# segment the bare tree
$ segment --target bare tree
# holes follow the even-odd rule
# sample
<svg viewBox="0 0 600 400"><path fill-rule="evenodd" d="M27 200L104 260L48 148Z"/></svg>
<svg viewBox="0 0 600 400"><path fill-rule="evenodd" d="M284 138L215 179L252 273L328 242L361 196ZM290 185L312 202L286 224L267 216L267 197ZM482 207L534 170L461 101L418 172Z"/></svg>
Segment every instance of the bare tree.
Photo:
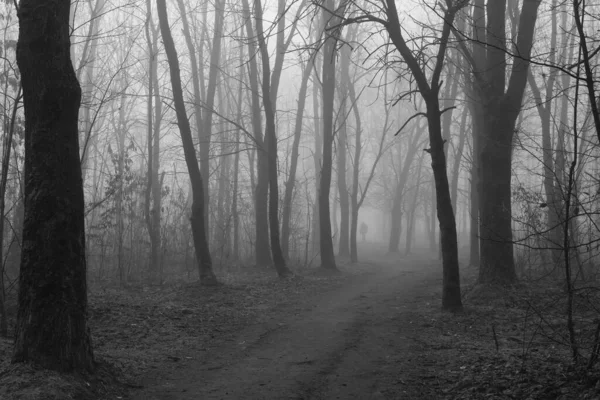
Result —
<svg viewBox="0 0 600 400"><path fill-rule="evenodd" d="M323 95L322 113L323 123L323 150L319 192L318 196L319 212L321 267L325 269L333 270L337 269L334 252L330 216L329 198L330 192L332 168L332 147L334 136L333 116L336 78L335 69L337 53L336 45L341 33L340 18L344 13L347 3L343 0L336 8L334 0L326 0L323 5L323 18L327 21L326 26L327 35L324 40L323 49L322 87Z"/></svg>
<svg viewBox="0 0 600 400"><path fill-rule="evenodd" d="M303 71L299 90L297 111L295 120L294 135L290 160L290 166L288 179L286 183L283 203L282 220L282 236L281 240L282 250L285 257L289 258L290 223L292 203L292 199L296 180L296 174L298 162L299 148L303 124L303 118L305 109L306 99L308 88L308 82L312 68L312 58L316 55L312 55L307 62Z"/></svg>
<svg viewBox="0 0 600 400"><path fill-rule="evenodd" d="M158 32L152 20L151 7L151 1L147 0L147 18L145 26L145 31L147 40L149 60L148 71L147 130L147 148L148 152L147 173L147 179L145 195L145 218L150 240L150 254L149 273L151 282L156 280L159 269L161 242L160 234L161 208L161 196L162 186L159 180L160 148L160 130L162 114L162 105L159 90L157 73L158 43ZM153 108L153 100L155 100L155 105Z"/></svg>
<svg viewBox="0 0 600 400"><path fill-rule="evenodd" d="M222 38L223 34L223 26L225 10L225 0L215 0L214 33L212 43L207 90L206 96L204 100L206 108L202 120L203 125L201 134L199 133L200 141L200 156L201 172L203 179L208 183L210 174L210 150L212 130L212 119L214 111L216 90L219 77ZM204 189L204 214L205 218L204 223L206 234L208 238L209 226L209 184ZM197 97L195 100L197 105L199 100ZM190 57L195 57L195 54L190 54ZM195 75L193 79L199 79Z"/></svg>
<svg viewBox="0 0 600 400"><path fill-rule="evenodd" d="M257 149L256 156L257 174L254 192L255 216L255 257L257 266L268 266L272 263L271 252L269 243L268 196L268 187L269 183L267 154L265 150L265 141L263 137L260 100L260 94L258 84L258 68L256 59L257 51L254 30L252 24L252 19L248 0L242 0L242 9L245 23L248 45L249 63L249 76L251 96L252 120L252 128L255 142Z"/></svg>
<svg viewBox="0 0 600 400"><path fill-rule="evenodd" d="M190 219L201 284L206 285L214 285L218 283L212 268L212 262L206 235L204 217L204 184L199 168L189 122L184 102L176 48L172 37L169 25L166 4L166 0L157 0L157 9L160 28L170 68L171 82L177 120L182 141L187 166L190 178L193 196Z"/></svg>
<svg viewBox="0 0 600 400"><path fill-rule="evenodd" d="M428 124L430 147L427 151L431 156L434 177L437 206L437 215L439 222L441 238L443 267L443 281L442 308L451 311L457 311L462 310L460 287L456 224L452 206L448 181L444 145L441 122L443 111L440 107L439 93L440 89L440 78L443 66L452 25L457 12L464 6L464 1L458 1L446 0L444 13L442 17L443 25L441 34L437 41L438 49L433 67L423 67L418 58L422 55L408 47L401 26L395 0L382 0L385 20L373 14L364 14L353 18L347 19L345 23L372 21L381 24L386 30L391 41L407 65L416 83L418 90L426 105L426 116ZM428 79L428 70L432 71Z"/></svg>
<svg viewBox="0 0 600 400"><path fill-rule="evenodd" d="M480 226L481 246L479 279L481 283L492 283L505 284L515 282L516 276L513 253L511 197L512 159L512 144L516 124L521 108L522 99L526 84L538 8L542 0L524 0L518 24L515 55L507 86L506 35L506 0L487 2L485 15L482 1L477 2L474 12L475 30L476 34L481 33L485 25L485 50L483 64L478 64L478 57L467 54L476 84L477 98L482 105L475 110L481 112L480 152L475 154L479 161Z"/></svg>

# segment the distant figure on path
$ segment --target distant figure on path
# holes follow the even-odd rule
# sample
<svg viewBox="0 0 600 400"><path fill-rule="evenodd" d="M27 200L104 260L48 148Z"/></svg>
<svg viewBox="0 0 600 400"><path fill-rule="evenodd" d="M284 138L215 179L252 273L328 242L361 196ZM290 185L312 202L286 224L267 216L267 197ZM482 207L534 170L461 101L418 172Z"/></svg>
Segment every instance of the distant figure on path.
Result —
<svg viewBox="0 0 600 400"><path fill-rule="evenodd" d="M363 243L366 239L366 235L368 231L368 227L366 223L363 221L360 226L360 227L359 231L362 237L362 238Z"/></svg>

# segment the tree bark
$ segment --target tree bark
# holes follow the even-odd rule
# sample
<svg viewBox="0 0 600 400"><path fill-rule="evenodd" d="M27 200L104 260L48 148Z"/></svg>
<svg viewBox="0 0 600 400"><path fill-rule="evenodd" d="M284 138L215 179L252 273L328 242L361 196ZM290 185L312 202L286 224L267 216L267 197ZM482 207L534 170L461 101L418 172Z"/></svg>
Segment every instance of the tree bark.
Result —
<svg viewBox="0 0 600 400"><path fill-rule="evenodd" d="M205 110L202 122L204 127L199 135L201 139L200 148L200 167L202 178L206 183L203 194L204 196L203 204L204 210L204 224L207 241L209 241L209 213L210 202L209 189L210 167L210 151L212 131L212 122L213 112L215 105L215 97L220 67L221 51L221 47L223 32L223 27L225 8L225 1L221 0L215 0L214 36L213 36L207 88L205 102Z"/></svg>
<svg viewBox="0 0 600 400"><path fill-rule="evenodd" d="M254 38L255 38L254 31L252 27L252 19L248 0L242 0L243 12L245 21L246 33L248 40L249 68L249 77L251 94L252 112L252 125L254 137L257 148L256 154L257 164L256 182L254 200L255 198L255 255L256 265L261 267L270 266L272 262L269 240L268 199L268 187L269 183L268 170L268 163L265 145L263 138L259 87L258 86L258 70L256 58L257 50Z"/></svg>
<svg viewBox="0 0 600 400"><path fill-rule="evenodd" d="M308 86L308 81L312 68L310 59L304 69L300 86L298 98L298 104L295 121L294 136L290 160L290 165L289 176L285 186L285 190L283 203L282 220L282 237L281 242L283 255L289 260L290 221L291 215L292 201L295 183L299 152L299 147L302 130L304 113Z"/></svg>
<svg viewBox="0 0 600 400"><path fill-rule="evenodd" d="M147 147L148 151L147 180L145 195L145 216L150 242L149 278L152 283L158 280L161 244L160 231L161 205L161 189L159 181L160 131L160 125L162 110L157 74L158 40L158 33L151 16L151 1L147 0L147 10L146 33L148 45L149 59L148 99L147 104ZM153 100L155 100L155 105L153 108Z"/></svg>
<svg viewBox="0 0 600 400"><path fill-rule="evenodd" d="M319 114L319 97L319 88L322 94L322 88L319 81L318 72L318 52L313 59L313 64L312 68L314 72L313 77L312 88L314 131L314 138L315 148L313 153L313 157L315 176L315 191L317 198L313 205L312 224L313 231L312 234L312 249L314 255L320 248L320 224L318 195L320 188L320 175L322 164L322 142L323 138L321 133L322 127L322 119Z"/></svg>
<svg viewBox="0 0 600 400"><path fill-rule="evenodd" d="M70 2L55 0L21 0L18 13L20 30L17 48L17 61L21 74L24 100L25 122L25 213L23 232L23 244L19 282L19 306L17 318L13 362L28 362L59 371L93 371L94 358L87 320L87 299L83 184L79 154L78 115L81 98L81 91L70 57L69 18Z"/></svg>
<svg viewBox="0 0 600 400"><path fill-rule="evenodd" d="M170 30L166 5L166 0L156 0L161 32L169 65L172 89L177 120L182 141L186 163L190 177L192 192L192 203L190 220L195 251L198 264L200 282L204 285L214 285L219 284L212 269L212 262L205 230L204 186L197 159L184 101L180 75L179 63L175 46Z"/></svg>
<svg viewBox="0 0 600 400"><path fill-rule="evenodd" d="M348 85L349 83L348 93L355 120L355 145L352 188L351 197L351 216L350 239L350 258L353 263L358 262L357 235L359 209L361 205L368 188L366 186L359 202L359 173L362 148L362 123L357 100L355 89L348 75ZM386 108L386 119L384 123L384 130L382 135L385 135L387 127L387 120L389 113L389 108ZM387 91L387 74L386 77L386 84L383 91ZM349 71L342 70L343 75L347 73L349 76ZM379 156L374 164L375 165L379 160Z"/></svg>
<svg viewBox="0 0 600 400"><path fill-rule="evenodd" d="M429 83L419 63L407 45L403 37L395 2L394 0L386 0L387 7L386 11L388 22L386 26L390 39L407 64L418 86L419 91L426 105L426 113L429 131L430 148L428 151L431 156L436 191L437 215L440 227L443 269L442 308L449 311L457 311L462 310L462 304L460 286L456 226L455 218L451 202L447 173L443 137L442 139L441 113L439 101L439 80L444 61L451 26L458 8L448 0L446 2L447 8L444 17L444 24L439 43L437 58Z"/></svg>
<svg viewBox="0 0 600 400"><path fill-rule="evenodd" d="M340 68L342 71L339 85L341 89L339 92L340 96L340 107L338 113L339 128L337 132L337 185L339 198L340 212L340 222L338 256L343 257L350 257L350 252L349 243L350 213L349 194L346 180L347 170L346 162L347 150L347 104L349 77L347 71L349 67L350 57L349 53L350 49L345 46L341 49Z"/></svg>
<svg viewBox="0 0 600 400"><path fill-rule="evenodd" d="M517 280L513 254L512 231L511 192L512 143L516 122L520 111L523 94L526 84L534 31L540 0L524 0L519 23L518 36L516 44L520 57L514 59L507 90L506 88L505 20L506 0L487 3L487 50L485 67L483 76L478 77L479 93L483 106L483 132L480 157L480 213L481 257L479 279L480 283L511 284Z"/></svg>
<svg viewBox="0 0 600 400"><path fill-rule="evenodd" d="M288 276L291 272L287 267L280 245L280 238L278 212L278 202L279 198L278 185L277 150L277 142L275 120L275 110L272 102L270 82L271 78L271 73L268 50L264 35L262 23L262 5L260 0L254 0L256 17L257 36L262 62L262 86L263 102L265 111L266 131L266 148L268 163L269 191L269 215L270 243L274 266L280 278Z"/></svg>
<svg viewBox="0 0 600 400"><path fill-rule="evenodd" d="M322 81L323 103L322 107L323 125L323 151L319 193L319 215L320 237L321 267L330 270L337 270L334 251L330 215L330 205L329 200L332 170L332 147L334 136L333 115L336 79L335 75L336 47L340 34L340 29L338 25L338 18L332 15L343 15L343 8L341 14L339 9L334 9L334 0L326 0L323 6L323 17L327 22L325 27L337 27L327 32L323 47L323 60Z"/></svg>
<svg viewBox="0 0 600 400"><path fill-rule="evenodd" d="M238 210L238 201L237 203L239 188L239 175L240 153L240 129L237 129L235 135L235 152L233 178L233 184L231 210L231 214L233 221L233 245L232 253L233 259L236 263L240 258L239 244L239 224L240 220ZM246 76L240 67L238 76L239 86L238 84L237 99L238 99L236 120L240 127L242 122L243 100L243 90L246 83L244 77ZM242 64L245 58L244 46L240 50L240 64Z"/></svg>

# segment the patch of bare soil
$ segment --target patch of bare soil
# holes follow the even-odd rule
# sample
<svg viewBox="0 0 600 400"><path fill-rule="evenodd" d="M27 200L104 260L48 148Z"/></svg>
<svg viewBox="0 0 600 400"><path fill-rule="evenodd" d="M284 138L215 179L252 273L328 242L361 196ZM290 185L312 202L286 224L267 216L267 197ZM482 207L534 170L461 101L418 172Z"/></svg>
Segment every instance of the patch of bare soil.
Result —
<svg viewBox="0 0 600 400"><path fill-rule="evenodd" d="M161 287L130 287L126 289L106 289L93 291L89 296L90 325L98 368L95 375L61 374L22 365L10 365L13 340L0 338L0 400L23 399L86 399L113 399L126 398L130 389L141 387L140 382L150 371L168 369L229 339L245 327L255 323L264 313L302 303L302 299L342 286L349 280L373 273L367 264L346 273L333 276L321 276L310 271L299 271L290 279L278 280L272 272L250 268L220 271L219 277L225 285L213 288L192 284L180 284Z"/></svg>
<svg viewBox="0 0 600 400"><path fill-rule="evenodd" d="M427 302L433 287L439 284L440 271L436 262L413 259L392 258L386 261L380 258L371 268L376 273L353 276L340 287L302 300L295 305L272 309L257 316L255 323L203 352L189 352L189 358L147 376L142 390L132 393L134 399L146 400L197 399L377 399L429 399L435 392L421 382L437 375L437 364L428 365L421 362L420 328L415 322L412 311L417 303Z"/></svg>

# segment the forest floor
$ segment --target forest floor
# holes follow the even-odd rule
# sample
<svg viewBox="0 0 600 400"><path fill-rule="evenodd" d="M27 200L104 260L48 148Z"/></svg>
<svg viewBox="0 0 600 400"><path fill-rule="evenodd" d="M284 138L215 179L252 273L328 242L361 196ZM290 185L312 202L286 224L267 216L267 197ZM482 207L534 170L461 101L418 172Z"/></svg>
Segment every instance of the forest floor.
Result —
<svg viewBox="0 0 600 400"><path fill-rule="evenodd" d="M600 399L599 369L583 372L570 367L569 348L547 333L547 326L558 331L564 322L556 305L559 291L547 285L527 284L500 292L469 284L475 271L463 270L465 312L454 315L441 312L441 266L438 260L429 256L392 257L373 245L361 249L363 262L353 265L340 263L341 274L323 274L314 269L297 271L295 277L281 281L263 271L244 269L217 271L224 286L209 289L193 284L96 290L90 294L90 322L99 369L93 376L63 375L9 363L12 343L0 338L0 399L86 399L174 400L179 399L548 399ZM546 318L537 323L536 312Z"/></svg>

